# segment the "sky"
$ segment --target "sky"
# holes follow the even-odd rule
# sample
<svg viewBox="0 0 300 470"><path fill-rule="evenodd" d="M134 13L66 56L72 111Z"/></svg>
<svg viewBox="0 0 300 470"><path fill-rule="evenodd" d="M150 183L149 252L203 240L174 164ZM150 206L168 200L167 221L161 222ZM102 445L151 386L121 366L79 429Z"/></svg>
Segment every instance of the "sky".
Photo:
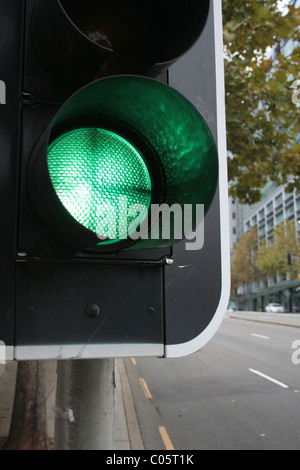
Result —
<svg viewBox="0 0 300 470"><path fill-rule="evenodd" d="M285 6L289 4L294 3L294 0L278 0L278 6L281 11L284 11L285 10ZM297 5L295 6L300 6L300 0L296 0L295 4Z"/></svg>

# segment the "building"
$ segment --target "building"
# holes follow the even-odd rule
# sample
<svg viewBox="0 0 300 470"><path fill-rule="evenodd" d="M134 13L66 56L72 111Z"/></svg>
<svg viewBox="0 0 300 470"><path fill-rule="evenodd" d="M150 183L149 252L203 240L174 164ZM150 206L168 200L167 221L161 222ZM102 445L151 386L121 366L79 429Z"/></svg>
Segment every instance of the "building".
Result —
<svg viewBox="0 0 300 470"><path fill-rule="evenodd" d="M234 235L232 232L233 239L239 238L241 234L247 232L252 226L257 228L260 239L272 240L274 228L286 220L295 220L298 233L298 237L300 240L300 194L295 193L287 193L283 186L278 187L273 183L268 183L262 193L262 200L258 203L252 206L242 206L238 204L234 204L235 211L234 222L236 223ZM297 279L289 279L287 275L278 275L268 279L268 284L269 300L273 302L279 302L284 306L286 311L300 311L300 281ZM239 307L246 310L255 311L264 310L267 302L266 290L263 283L254 282L245 289L241 287L238 289L237 296L239 303Z"/></svg>

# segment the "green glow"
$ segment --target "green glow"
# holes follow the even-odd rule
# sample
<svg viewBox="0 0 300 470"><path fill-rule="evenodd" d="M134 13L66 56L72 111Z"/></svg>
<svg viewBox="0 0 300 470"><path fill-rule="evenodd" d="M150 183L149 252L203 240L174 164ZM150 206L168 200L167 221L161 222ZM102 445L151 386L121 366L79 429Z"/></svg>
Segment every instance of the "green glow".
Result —
<svg viewBox="0 0 300 470"><path fill-rule="evenodd" d="M150 145L156 151L163 170L166 197L164 202L170 205L174 203L185 204L204 204L207 212L214 195L218 179L218 161L217 150L211 133L207 125L195 107L183 96L173 89L159 82L142 77L120 76L122 77L112 77L94 82L89 86L84 88L67 103L58 115L55 125L71 120L74 116L101 115L126 123L130 127L136 130Z"/></svg>
<svg viewBox="0 0 300 470"><path fill-rule="evenodd" d="M170 216L170 238L166 239L162 232L162 217L147 217L151 204L179 205L183 212L186 205L193 207L188 216L182 219L182 232L187 236L186 227L194 232L201 221L197 217L197 206L204 206L204 216L214 199L219 176L218 153L212 134L205 121L194 106L182 95L174 89L155 80L134 76L114 76L94 82L75 93L60 110L54 122L54 130L74 122L85 122L88 116L99 117L99 128L102 122L119 122L122 128L131 130L131 135L138 136L135 146L111 132L86 127L62 136L50 146L48 165L54 188L63 205L78 222L102 238L106 235L111 241L103 242L109 244L130 236L134 241L135 223L145 222L139 240L125 249L152 249L170 245L177 241L173 227L173 215ZM57 227L57 236L68 244L68 229L72 230L71 224L61 216L64 231ZM79 243L75 235L74 245L95 246L92 239L78 229ZM127 221L124 222L124 207L118 208L119 196L127 198ZM149 150L146 166L141 148ZM156 229L159 234L158 239L151 236ZM151 182L149 177L148 167L151 172ZM141 209L137 218L138 205ZM151 223L147 230L148 218Z"/></svg>
<svg viewBox="0 0 300 470"><path fill-rule="evenodd" d="M62 135L51 144L48 150L48 165L51 181L58 197L63 205L75 220L111 244L128 237L128 226L137 218L127 214L127 207L134 206L144 208L144 213L139 214L140 223L146 216L151 202L151 182L149 172L142 156L132 144L120 136L107 130L95 128L83 128L74 130Z"/></svg>

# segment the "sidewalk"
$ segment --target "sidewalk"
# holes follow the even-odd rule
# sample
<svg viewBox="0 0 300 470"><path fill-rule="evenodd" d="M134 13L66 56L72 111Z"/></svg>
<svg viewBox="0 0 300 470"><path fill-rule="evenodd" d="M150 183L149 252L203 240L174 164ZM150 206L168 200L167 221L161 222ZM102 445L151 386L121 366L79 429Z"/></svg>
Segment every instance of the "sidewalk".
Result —
<svg viewBox="0 0 300 470"><path fill-rule="evenodd" d="M296 328L300 328L300 314L276 313L255 312L237 311L232 312L227 312L226 315L227 318L231 318L240 319L244 320L257 322L268 323L277 325L288 326Z"/></svg>
<svg viewBox="0 0 300 470"><path fill-rule="evenodd" d="M116 359L116 382L115 397L114 420L114 450L143 450L144 448L132 399L131 392L123 359ZM0 365L0 448L8 436L13 405L17 366L17 362L9 362L5 365ZM46 367L46 384L47 416L48 435L50 439L54 439L55 403L56 377L56 361L45 361Z"/></svg>

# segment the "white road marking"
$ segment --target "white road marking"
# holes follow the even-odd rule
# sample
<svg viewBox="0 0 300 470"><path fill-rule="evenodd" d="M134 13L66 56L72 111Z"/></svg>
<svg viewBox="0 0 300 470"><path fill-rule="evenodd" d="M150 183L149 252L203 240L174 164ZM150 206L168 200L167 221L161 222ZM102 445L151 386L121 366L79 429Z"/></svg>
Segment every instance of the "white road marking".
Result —
<svg viewBox="0 0 300 470"><path fill-rule="evenodd" d="M261 335L253 333L252 332L251 336L263 339L269 340L270 338L266 336Z"/></svg>
<svg viewBox="0 0 300 470"><path fill-rule="evenodd" d="M289 387L289 386L283 383L278 381L275 379L260 372L256 370L250 368L249 371L259 376L276 384L285 389L288 389Z"/></svg>

